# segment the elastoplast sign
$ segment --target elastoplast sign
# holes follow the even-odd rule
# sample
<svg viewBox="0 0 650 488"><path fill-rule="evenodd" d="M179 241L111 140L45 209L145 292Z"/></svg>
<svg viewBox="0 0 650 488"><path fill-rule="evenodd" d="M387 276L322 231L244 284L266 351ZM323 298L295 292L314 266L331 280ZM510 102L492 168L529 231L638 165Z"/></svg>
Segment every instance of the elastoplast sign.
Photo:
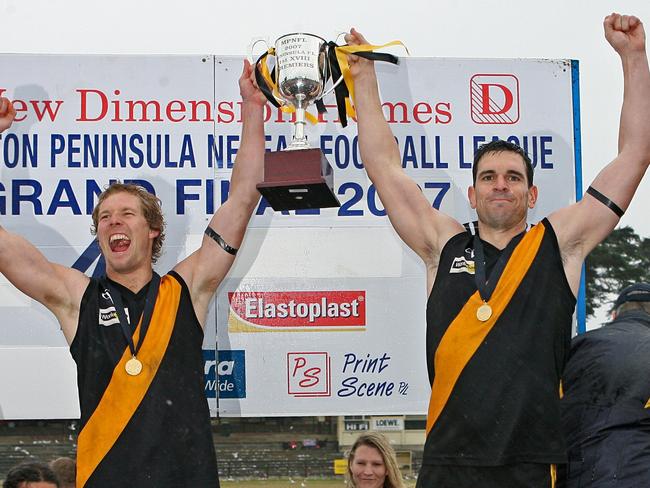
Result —
<svg viewBox="0 0 650 488"><path fill-rule="evenodd" d="M264 291L246 292L238 291L229 293L228 298L230 306L228 322L229 332L322 331L364 330L366 325L366 291L345 291L337 290L335 291Z"/></svg>

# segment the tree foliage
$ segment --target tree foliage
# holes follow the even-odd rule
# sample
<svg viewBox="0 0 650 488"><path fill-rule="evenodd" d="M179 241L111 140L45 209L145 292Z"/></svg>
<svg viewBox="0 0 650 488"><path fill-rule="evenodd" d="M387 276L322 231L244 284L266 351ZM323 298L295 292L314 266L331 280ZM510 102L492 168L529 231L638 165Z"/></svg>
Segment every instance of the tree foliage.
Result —
<svg viewBox="0 0 650 488"><path fill-rule="evenodd" d="M641 281L650 282L650 238L643 238L636 234L631 227L625 226L614 230L609 236L590 253L586 260L586 317L591 317L596 309L605 304L611 305L612 298L617 296L621 289L630 284Z"/></svg>

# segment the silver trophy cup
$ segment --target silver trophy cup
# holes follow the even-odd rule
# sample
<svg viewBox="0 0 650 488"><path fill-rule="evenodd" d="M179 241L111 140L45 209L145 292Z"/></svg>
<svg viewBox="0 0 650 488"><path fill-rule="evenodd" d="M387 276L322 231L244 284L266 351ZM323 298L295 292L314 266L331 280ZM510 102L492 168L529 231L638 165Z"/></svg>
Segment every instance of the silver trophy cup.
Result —
<svg viewBox="0 0 650 488"><path fill-rule="evenodd" d="M281 36L275 44L277 89L278 95L273 94L280 105L292 105L295 109L294 131L291 142L285 151L266 152L264 182L256 186L275 210L288 210L314 208L336 207L341 206L333 190L333 170L320 149L312 149L305 133L305 110L309 105L332 91L341 80L324 92L324 86L329 77L328 48L327 42L319 36L302 33L296 33Z"/></svg>

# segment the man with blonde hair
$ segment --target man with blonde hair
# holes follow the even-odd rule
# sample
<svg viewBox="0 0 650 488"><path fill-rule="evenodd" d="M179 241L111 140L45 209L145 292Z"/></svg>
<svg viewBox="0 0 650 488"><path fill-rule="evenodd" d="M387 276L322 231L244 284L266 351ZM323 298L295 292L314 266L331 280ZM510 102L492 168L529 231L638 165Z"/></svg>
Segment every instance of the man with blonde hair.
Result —
<svg viewBox="0 0 650 488"><path fill-rule="evenodd" d="M93 213L93 230L106 264L106 275L100 279L91 278L76 270L48 261L40 251L25 239L0 227L0 271L14 286L49 309L57 318L77 365L82 427L78 439L77 462L77 486L107 488L129 487L156 488L172 487L215 488L219 483L209 412L204 390L202 347L204 328L209 305L217 288L230 269L260 195L255 187L263 178L264 143L263 112L266 99L255 86L252 66L246 60L239 83L242 100L242 139L231 178L230 196L211 218L199 248L160 278L151 268L160 253L164 234L164 223L158 199L135 185L114 184L101 194ZM0 129L9 127L15 115L10 103L3 99L0 104Z"/></svg>

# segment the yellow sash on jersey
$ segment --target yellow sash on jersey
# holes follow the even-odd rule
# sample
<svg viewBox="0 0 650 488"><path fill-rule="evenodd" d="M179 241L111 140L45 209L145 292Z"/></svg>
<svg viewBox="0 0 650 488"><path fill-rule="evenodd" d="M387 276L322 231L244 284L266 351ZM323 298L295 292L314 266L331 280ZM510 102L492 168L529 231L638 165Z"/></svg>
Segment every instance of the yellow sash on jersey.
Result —
<svg viewBox="0 0 650 488"><path fill-rule="evenodd" d="M650 399L649 399L644 408L650 408Z"/></svg>
<svg viewBox="0 0 650 488"><path fill-rule="evenodd" d="M557 479L557 465L553 464L550 467L551 487L551 488L555 488L556 487Z"/></svg>
<svg viewBox="0 0 650 488"><path fill-rule="evenodd" d="M143 365L142 372L136 376L131 376L126 373L125 364L132 357L130 350L127 346L122 357L115 367L110 381L98 405L78 436L76 488L83 488L94 471L113 446L129 422L145 395L156 374L167 349L174 326L181 292L181 284L167 275L162 277L149 328L137 356ZM138 343L140 323L133 335L133 343Z"/></svg>
<svg viewBox="0 0 650 488"><path fill-rule="evenodd" d="M477 319L476 312L483 302L478 291L473 294L447 329L438 346L434 357L435 375L432 387L427 419L426 431L428 435L446 404L461 373L485 338L496 323L509 303L535 258L545 232L544 224L539 223L530 230L515 248L503 272L489 301L493 314L487 321L482 322Z"/></svg>

